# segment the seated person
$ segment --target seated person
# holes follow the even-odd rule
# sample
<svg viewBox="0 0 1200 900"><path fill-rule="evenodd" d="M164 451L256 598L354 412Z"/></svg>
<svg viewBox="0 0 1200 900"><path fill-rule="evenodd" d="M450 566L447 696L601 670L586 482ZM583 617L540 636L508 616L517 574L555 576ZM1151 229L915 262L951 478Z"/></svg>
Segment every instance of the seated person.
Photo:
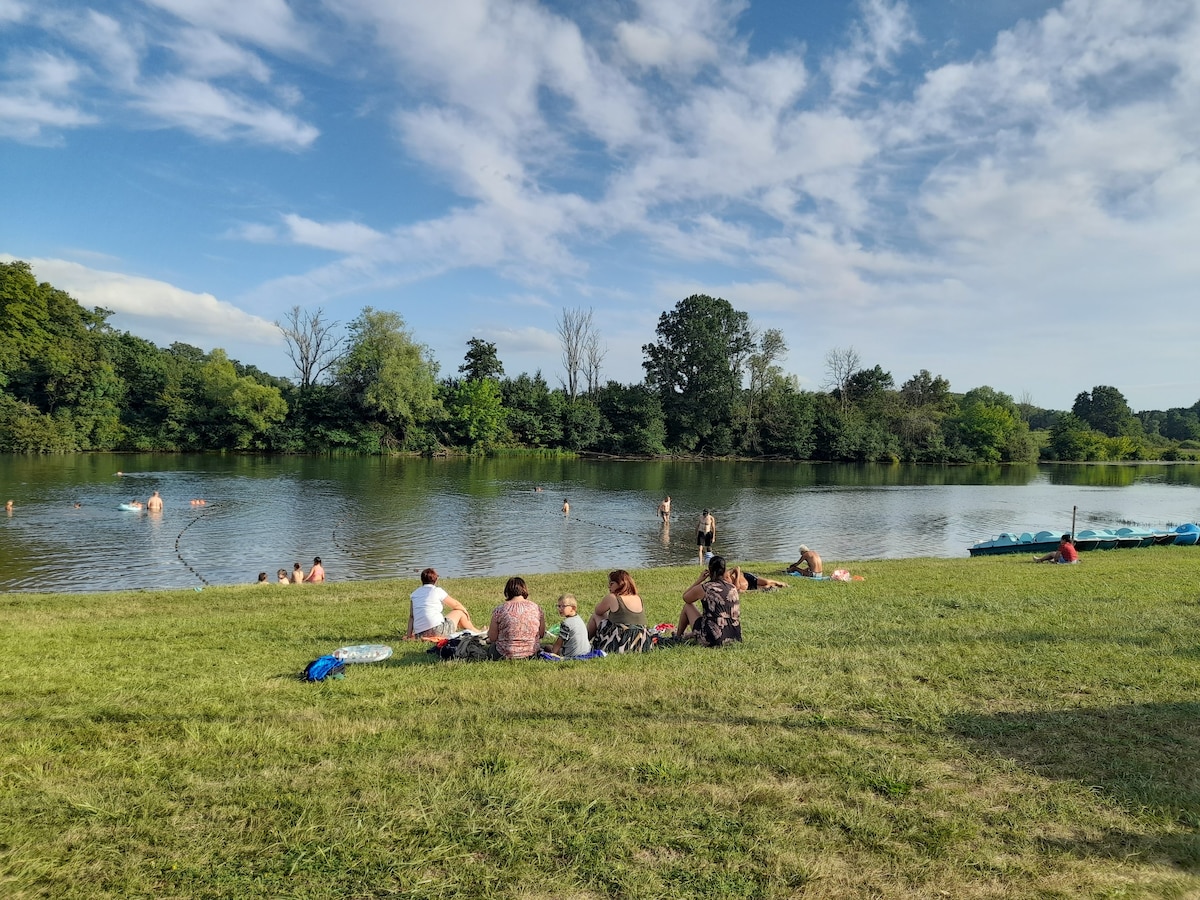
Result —
<svg viewBox="0 0 1200 900"><path fill-rule="evenodd" d="M513 577L507 581L504 591L505 601L493 610L487 634L490 654L494 659L527 659L535 657L539 651L539 642L546 632L545 617L540 607L528 599L528 590L523 578Z"/></svg>
<svg viewBox="0 0 1200 900"><path fill-rule="evenodd" d="M257 579L257 584L259 585L270 584L267 572L260 572Z"/></svg>
<svg viewBox="0 0 1200 900"><path fill-rule="evenodd" d="M1078 562L1078 551L1073 542L1070 534L1063 534L1059 546L1055 551L1040 557L1035 557L1034 562L1074 563Z"/></svg>
<svg viewBox="0 0 1200 900"><path fill-rule="evenodd" d="M724 558L715 554L709 561L707 567L690 587L683 592L684 603L676 630L676 637L687 640L692 639L706 646L721 646L741 640L739 592L727 572ZM698 610L695 605L698 600L703 608Z"/></svg>
<svg viewBox="0 0 1200 900"><path fill-rule="evenodd" d="M410 594L411 603L406 639L422 638L434 640L452 635L462 630L476 631L466 608L437 584L439 576L434 568L426 568L420 573L421 585Z"/></svg>
<svg viewBox="0 0 1200 900"><path fill-rule="evenodd" d="M571 593L559 596L556 607L559 613L565 617L560 624L558 637L550 649L552 653L566 657L583 656L592 650L586 624L578 614L576 598Z"/></svg>
<svg viewBox="0 0 1200 900"><path fill-rule="evenodd" d="M588 637L594 637L603 620L615 625L635 625L646 626L646 619L642 599L638 594L637 588L630 574L625 570L615 570L610 572L608 586L609 592L597 605L587 624Z"/></svg>
<svg viewBox="0 0 1200 900"><path fill-rule="evenodd" d="M291 583L286 570L281 568L277 573L278 584L287 585Z"/></svg>
<svg viewBox="0 0 1200 900"><path fill-rule="evenodd" d="M732 583L742 592L758 590L766 590L789 587L786 583L754 574L735 566L729 572Z"/></svg>
<svg viewBox="0 0 1200 900"><path fill-rule="evenodd" d="M803 544L799 546L800 558L786 569L788 573L810 577L822 574L822 559L815 551L810 550L807 546Z"/></svg>
<svg viewBox="0 0 1200 900"><path fill-rule="evenodd" d="M315 557L313 566L308 575L304 577L304 582L309 583L321 583L325 581L325 572L323 568L321 557Z"/></svg>

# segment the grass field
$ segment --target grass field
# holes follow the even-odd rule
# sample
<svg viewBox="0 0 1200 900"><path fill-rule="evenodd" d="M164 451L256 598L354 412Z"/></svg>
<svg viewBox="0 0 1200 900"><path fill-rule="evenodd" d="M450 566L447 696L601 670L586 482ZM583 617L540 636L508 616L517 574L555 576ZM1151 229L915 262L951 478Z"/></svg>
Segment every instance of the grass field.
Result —
<svg viewBox="0 0 1200 900"><path fill-rule="evenodd" d="M91 595L0 595L0 897L309 898L678 898L1200 897L1200 548L1085 553L1079 566L1032 565L1024 558L850 562L863 583L807 582L743 598L744 645L722 650L683 647L589 662L441 663L401 637L415 580ZM307 685L295 677L308 661L342 644L392 643L397 653L385 663L350 667L342 680ZM651 620L674 621L693 568L635 571ZM588 607L604 594L605 572L528 576L532 596L552 618L556 594L571 590ZM499 601L503 578L442 581L480 622Z"/></svg>

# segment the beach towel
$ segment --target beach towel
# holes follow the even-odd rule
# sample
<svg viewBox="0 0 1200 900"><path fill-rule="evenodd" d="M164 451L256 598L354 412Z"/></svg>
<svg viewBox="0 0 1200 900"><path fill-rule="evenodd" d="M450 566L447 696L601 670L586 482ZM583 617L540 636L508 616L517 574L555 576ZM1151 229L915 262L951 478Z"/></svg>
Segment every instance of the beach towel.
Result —
<svg viewBox="0 0 1200 900"><path fill-rule="evenodd" d="M608 655L602 650L598 649L593 649L587 653L578 656L568 657L560 656L544 650L539 652L538 658L544 661L557 662L575 660L587 660L603 658Z"/></svg>

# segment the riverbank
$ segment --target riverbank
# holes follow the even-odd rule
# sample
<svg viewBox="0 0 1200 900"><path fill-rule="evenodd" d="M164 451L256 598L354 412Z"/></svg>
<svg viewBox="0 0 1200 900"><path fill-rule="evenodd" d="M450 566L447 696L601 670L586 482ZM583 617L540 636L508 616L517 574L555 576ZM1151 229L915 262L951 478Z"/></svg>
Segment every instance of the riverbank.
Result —
<svg viewBox="0 0 1200 900"><path fill-rule="evenodd" d="M0 773L0 893L7 897L466 897L874 897L1185 896L1200 889L1199 589L1194 547L1091 554L1078 567L1040 566L1009 559L887 560L847 564L863 582L804 582L743 601L744 645L721 651L684 648L583 663L436 664L419 643L398 641L416 580L92 594L0 595ZM294 678L305 662L342 644L388 642L397 652L385 663L351 667L343 680L311 685ZM696 567L635 571L651 619L672 621ZM573 591L587 607L604 593L605 571L528 576L532 595L552 619L557 593ZM482 622L499 599L502 577L447 580L446 587Z"/></svg>

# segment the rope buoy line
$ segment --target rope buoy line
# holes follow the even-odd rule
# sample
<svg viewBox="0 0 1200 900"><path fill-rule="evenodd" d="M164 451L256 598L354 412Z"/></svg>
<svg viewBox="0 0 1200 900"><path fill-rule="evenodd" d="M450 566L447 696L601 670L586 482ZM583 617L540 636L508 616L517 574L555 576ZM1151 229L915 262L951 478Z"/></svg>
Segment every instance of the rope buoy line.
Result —
<svg viewBox="0 0 1200 900"><path fill-rule="evenodd" d="M210 512L214 509L220 506L220 504L207 505L205 509L189 521L180 532L175 539L175 548L176 554L181 563L201 581L206 586L211 586L210 582L191 565L184 558L180 550L180 544L185 532Z"/></svg>

